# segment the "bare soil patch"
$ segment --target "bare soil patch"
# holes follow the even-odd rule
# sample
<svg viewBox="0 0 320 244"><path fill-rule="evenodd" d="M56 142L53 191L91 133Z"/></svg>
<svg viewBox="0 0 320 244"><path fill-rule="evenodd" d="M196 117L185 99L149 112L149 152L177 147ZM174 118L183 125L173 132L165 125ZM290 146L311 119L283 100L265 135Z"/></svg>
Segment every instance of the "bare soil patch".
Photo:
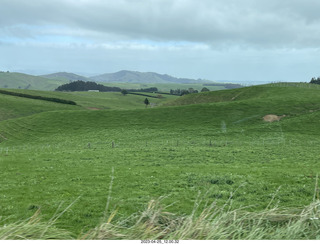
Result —
<svg viewBox="0 0 320 244"><path fill-rule="evenodd" d="M269 122L279 121L284 117L287 115L278 116L273 114L268 114L270 115L265 115L263 118L264 121Z"/></svg>
<svg viewBox="0 0 320 244"><path fill-rule="evenodd" d="M92 107L88 107L87 109L92 110L101 110L101 108Z"/></svg>

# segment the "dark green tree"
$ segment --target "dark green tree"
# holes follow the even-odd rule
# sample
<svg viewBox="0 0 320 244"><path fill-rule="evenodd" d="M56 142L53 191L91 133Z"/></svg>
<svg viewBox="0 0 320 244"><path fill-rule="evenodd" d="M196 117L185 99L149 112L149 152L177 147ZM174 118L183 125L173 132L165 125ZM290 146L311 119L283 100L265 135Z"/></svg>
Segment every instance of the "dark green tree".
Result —
<svg viewBox="0 0 320 244"><path fill-rule="evenodd" d="M98 84L94 82L89 82L91 81L86 82L79 80L77 81L72 82L59 86L60 87L56 88L56 91L83 91L94 90L98 90L101 92L109 92L113 91L115 92L119 92L122 90L118 87L109 87Z"/></svg>
<svg viewBox="0 0 320 244"><path fill-rule="evenodd" d="M315 84L320 84L320 77L317 78L313 77L310 82L310 83Z"/></svg>
<svg viewBox="0 0 320 244"><path fill-rule="evenodd" d="M128 91L124 89L121 90L122 95L127 95L128 93Z"/></svg>
<svg viewBox="0 0 320 244"><path fill-rule="evenodd" d="M147 107L150 103L148 99L146 98L144 101L144 102L146 106Z"/></svg>
<svg viewBox="0 0 320 244"><path fill-rule="evenodd" d="M210 91L208 88L204 87L205 88L202 88L201 92L205 92Z"/></svg>

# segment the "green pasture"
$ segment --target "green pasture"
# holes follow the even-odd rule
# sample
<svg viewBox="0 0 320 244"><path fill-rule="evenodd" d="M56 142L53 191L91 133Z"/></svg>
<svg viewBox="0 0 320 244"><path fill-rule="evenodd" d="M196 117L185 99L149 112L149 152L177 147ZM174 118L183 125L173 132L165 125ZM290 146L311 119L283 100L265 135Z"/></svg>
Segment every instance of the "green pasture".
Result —
<svg viewBox="0 0 320 244"><path fill-rule="evenodd" d="M73 101L77 103L77 106L55 103L46 101L0 94L0 121L6 119L19 117L47 111L64 110L76 110L99 109L101 110L106 109L126 110L130 109L145 108L144 101L146 97L138 95L128 94L124 96L119 92L60 92L46 91L24 90L7 89L7 90L31 95L56 98L64 99ZM161 98L156 98L148 97L148 99L151 105L149 107L159 106L165 103L177 98L177 96L167 95L161 95ZM146 93L141 94L156 96L158 94Z"/></svg>
<svg viewBox="0 0 320 244"><path fill-rule="evenodd" d="M32 99L20 97L8 95L0 94L0 121L35 114L48 111L65 110L75 110L82 109L78 106L66 105L65 104L49 102L47 101ZM20 91L21 90L15 90Z"/></svg>
<svg viewBox="0 0 320 244"><path fill-rule="evenodd" d="M150 201L164 196L163 204L170 206L165 210L181 216L192 214L195 204L199 202L199 213L205 204L215 202L221 207L228 202L227 208L234 209L243 208L247 211L255 212L274 207L290 209L291 213L295 213L320 197L316 179L320 171L319 149L320 137L319 123L320 117L320 91L309 87L275 86L269 85L188 95L167 103L171 106L160 106L146 109L144 105L119 105L113 109L92 111L82 107L106 106L104 93L56 93L63 98L76 101L80 107L48 107L46 112L39 109L25 117L22 107L15 110L18 118L0 121L0 222L6 224L28 218L40 209L42 220L47 221L54 215L67 209L56 224L59 228L69 230L75 238L100 224L105 214L116 213L113 220L122 222L124 226L130 226L130 216L143 210ZM262 121L262 117L267 114L288 115L279 122L267 123ZM124 97L119 95L119 99L129 99L130 95ZM13 99L3 95L2 99ZM132 95L136 99L145 98ZM12 105L12 110L20 104ZM105 213L107 202L109 207Z"/></svg>

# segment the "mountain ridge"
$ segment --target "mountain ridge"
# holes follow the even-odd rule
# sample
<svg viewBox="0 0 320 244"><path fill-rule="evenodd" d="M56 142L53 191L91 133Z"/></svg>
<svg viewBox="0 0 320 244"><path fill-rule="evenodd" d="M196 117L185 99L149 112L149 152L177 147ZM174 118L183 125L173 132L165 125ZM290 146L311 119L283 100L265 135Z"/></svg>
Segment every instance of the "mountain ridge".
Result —
<svg viewBox="0 0 320 244"><path fill-rule="evenodd" d="M124 70L120 70L120 71L112 73L106 73L98 75L92 76L84 76L73 73L65 72L59 72L48 74L38 76L40 77L67 82L80 80L85 81L90 81L112 83L133 83L155 84L160 83L164 84L166 83L195 84L205 84L207 83L212 85L225 84L232 84L237 85L238 88L243 86L236 82L224 81L214 81L206 79L179 78L166 74L161 74L154 72L145 72Z"/></svg>
<svg viewBox="0 0 320 244"><path fill-rule="evenodd" d="M56 72L58 73L53 73L39 76L44 78L58 80L65 81L69 81L80 80L87 81L88 79L88 77L82 76L74 73L64 72Z"/></svg>
<svg viewBox="0 0 320 244"><path fill-rule="evenodd" d="M241 85L234 83L224 83L201 79L178 78L165 74L159 74L155 72L144 72L121 70L121 71L88 77L79 75L74 73L62 72L40 75L32 75L24 73L14 72L6 72L0 71L0 88L26 89L35 90L54 90L59 86L72 81L82 80L83 81L92 81L102 83L116 83L139 84L148 84L152 85L159 84L204 84L207 86L223 86L227 89L241 87Z"/></svg>
<svg viewBox="0 0 320 244"><path fill-rule="evenodd" d="M178 78L171 76L167 74L161 74L154 72L144 72L134 71L123 70L113 73L105 73L100 75L89 77L91 80L101 82L116 82L139 83L197 83L212 82L214 81L198 79L182 78Z"/></svg>

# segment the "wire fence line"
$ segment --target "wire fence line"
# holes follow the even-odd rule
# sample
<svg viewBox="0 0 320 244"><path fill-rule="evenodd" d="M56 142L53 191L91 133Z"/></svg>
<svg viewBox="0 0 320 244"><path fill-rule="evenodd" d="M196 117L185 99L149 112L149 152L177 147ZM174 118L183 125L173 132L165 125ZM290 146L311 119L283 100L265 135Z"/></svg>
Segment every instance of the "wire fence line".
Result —
<svg viewBox="0 0 320 244"><path fill-rule="evenodd" d="M302 82L271 82L273 83L266 84L266 86L273 87L296 87L303 88L316 89L320 89L320 85L310 83Z"/></svg>
<svg viewBox="0 0 320 244"><path fill-rule="evenodd" d="M95 150L112 150L123 149L128 151L132 150L149 149L157 150L172 149L188 150L193 148L208 149L208 148L217 149L222 148L231 149L235 147L241 149L241 148L254 147L282 146L289 147L299 145L307 147L319 145L320 140L301 141L296 139L287 139L282 134L277 137L262 137L258 139L247 140L236 139L238 140L208 138L204 139L190 140L176 139L178 140L142 140L134 142L127 142L123 139L119 140L111 140L91 142L85 141L80 142L72 141L74 142L67 141L58 143L41 145L37 144L32 145L28 144L16 146L6 146L0 147L0 155L6 155L14 153L26 153L35 152L43 154L51 152L60 153L67 151L72 152L72 151Z"/></svg>

